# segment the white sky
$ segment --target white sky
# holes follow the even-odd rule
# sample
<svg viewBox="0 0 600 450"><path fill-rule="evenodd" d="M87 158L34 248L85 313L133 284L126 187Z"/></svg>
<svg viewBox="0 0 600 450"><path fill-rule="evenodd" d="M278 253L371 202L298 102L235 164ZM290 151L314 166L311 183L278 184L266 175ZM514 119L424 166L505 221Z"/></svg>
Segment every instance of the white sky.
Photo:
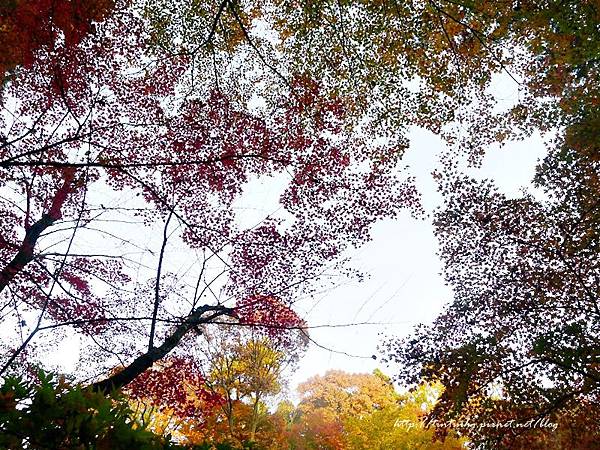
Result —
<svg viewBox="0 0 600 450"><path fill-rule="evenodd" d="M408 333L419 322L432 320L453 295L440 274L442 264L436 254L437 246L431 222L431 212L442 202L431 173L439 163L438 156L444 148L444 143L436 136L426 131L415 129L411 134L411 146L404 159L415 176L428 217L425 221L413 219L407 212L395 220L389 220L376 224L373 229L373 240L352 255L352 265L370 276L363 282L340 287L326 294L306 317L310 325L368 322L385 323L390 325L364 325L345 328L323 328L311 330L311 337L320 344L337 351L367 357L376 353L383 335L401 336ZM544 141L538 136L534 136L522 142L511 143L501 148L491 148L480 169L470 169L470 173L478 178L492 178L503 193L518 197L520 188L528 187L538 161L545 153ZM339 369L351 372L364 372L379 367L386 373L386 369L370 358L355 358L325 350L312 345L295 373L291 374L290 389L311 376L332 369Z"/></svg>

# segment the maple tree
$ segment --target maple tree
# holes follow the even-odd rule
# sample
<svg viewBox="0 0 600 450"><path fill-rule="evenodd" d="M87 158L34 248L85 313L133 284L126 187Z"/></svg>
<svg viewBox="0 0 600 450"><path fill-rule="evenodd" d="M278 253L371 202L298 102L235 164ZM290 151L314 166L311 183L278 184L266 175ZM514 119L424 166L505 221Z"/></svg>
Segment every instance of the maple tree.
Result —
<svg viewBox="0 0 600 450"><path fill-rule="evenodd" d="M192 360L173 357L169 357L144 372L125 387L124 391L133 410L133 416L143 429L147 429L160 436L179 436L186 423L192 421L196 423L205 425L214 410L220 406L225 400L222 396L208 388L200 367Z"/></svg>
<svg viewBox="0 0 600 450"><path fill-rule="evenodd" d="M540 201L530 195L515 199L506 198L488 182L479 182L457 174L443 187L447 200L446 208L438 214L437 224L447 279L454 288L455 299L432 325L420 328L398 348L397 358L406 365L405 379L439 379L447 388L435 414L444 417L458 414L462 417L494 418L506 422L511 418L524 422L533 417L548 415L553 419L570 417L553 413L583 404L594 404L598 394L598 337L596 332L598 288L596 280L600 269L597 249L598 211L597 195L590 196L588 180L564 187L564 179L572 181L589 175L590 166L583 165L580 157L572 153L561 165L544 166L539 180L545 184L548 200ZM497 390L510 402L479 399ZM500 445L509 445L510 433L502 432Z"/></svg>
<svg viewBox="0 0 600 450"><path fill-rule="evenodd" d="M1 214L0 279L2 327L8 338L2 342L2 371L44 362L48 350L66 336L78 336L82 341L77 379L97 379L91 387L105 392L127 385L168 355L191 362L203 359L195 349L203 324L235 323L281 335L305 326L291 308L296 295L307 295L346 248L368 241L370 223L406 208L418 209L415 190L409 178L393 171L397 158L380 159L386 146L373 145L342 126L347 109L339 98L321 90L319 83L304 76L289 77L294 91L281 91L267 112L250 108L236 90L205 76L205 70L186 54L158 53L144 21L127 2L116 2L110 15L95 25L95 31L72 42L58 39L18 74L18 81L9 81L2 92L0 159ZM284 181L279 205L285 214L266 214L259 223L247 227L236 221L236 205L248 181L278 176ZM185 270L176 266L176 250L185 248L192 262ZM117 364L121 369L102 379ZM234 70L234 61L221 70Z"/></svg>

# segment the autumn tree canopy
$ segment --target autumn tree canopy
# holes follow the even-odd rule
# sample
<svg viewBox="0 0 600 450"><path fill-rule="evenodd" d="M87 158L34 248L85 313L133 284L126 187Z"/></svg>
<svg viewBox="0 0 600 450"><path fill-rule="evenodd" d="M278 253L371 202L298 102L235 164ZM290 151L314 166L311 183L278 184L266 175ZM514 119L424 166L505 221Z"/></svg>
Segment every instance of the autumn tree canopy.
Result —
<svg viewBox="0 0 600 450"><path fill-rule="evenodd" d="M137 1L96 2L19 0L0 4L0 190L0 319L2 334L0 373L47 364L48 351L67 338L81 343L76 376L102 392L129 384L169 355L193 366L203 358L196 345L218 325L233 323L275 335L307 327L293 309L296 300L320 287L332 270L341 270L345 250L367 243L371 224L407 209L419 216L418 196L409 173L399 167L410 127L419 126L441 135L452 145L438 179L447 204L435 219L447 281L455 289L455 299L438 321L392 349L392 357L402 362L406 381L440 380L446 392L434 414L452 414L499 386L518 412L554 410L569 401L596 402L597 391L598 201L599 6L597 2L517 1L310 1L217 2ZM558 134L535 180L547 198L505 199L490 183L466 179L456 161L466 155L476 165L489 145L552 130ZM281 185L279 204L253 224L245 223L237 204L252 183L274 180ZM491 85L498 77L513 80L518 97L508 106L495 97Z"/></svg>
<svg viewBox="0 0 600 450"><path fill-rule="evenodd" d="M209 69L221 83L227 83L228 76L219 71L232 51L243 51L238 64L266 68L236 81L241 95L258 92L268 101L276 101L269 92L271 86L290 87L290 77L299 73L318 81L324 91L337 97L348 107L347 124L360 124L363 131L395 141L401 149L407 145L406 134L410 126L416 125L438 133L474 157L482 155L491 143L529 135L536 129L546 130L578 120L599 101L596 89L598 41L593 38L597 30L598 8L595 1L577 2L565 7L561 2L471 0L467 1L364 1L360 0L293 2L282 0L266 0L258 2L233 2L225 0L216 4L163 0L141 3L140 9L151 25L153 43L156 48L202 61L210 58L214 64ZM510 78L519 92L514 104L500 108L490 85L499 76ZM207 29L212 43L207 46Z"/></svg>
<svg viewBox="0 0 600 450"><path fill-rule="evenodd" d="M147 21L131 3L119 2L102 22L95 23L92 31L76 42L59 39L35 52L35 60L2 88L0 163L2 234L0 285L4 329L2 371L44 362L44 355L65 336L78 336L82 343L77 378L94 380L118 366L122 369L93 385L102 392L128 384L170 353L180 358L199 359L195 339L201 339L203 324L231 323L267 329L272 334L306 326L291 307L296 297L318 287L325 270L335 268L344 250L369 240L369 226L379 218L393 216L404 207L419 213L415 190L408 176L393 170L398 156L387 155L387 144L373 145L343 124L350 108L336 95L321 88L322 82L301 74L289 75L290 90L271 90L272 103L262 109L240 97L240 90L220 82L205 68L213 62L206 59L201 67L194 56L157 48ZM235 204L249 181L277 176L282 183L279 209L250 225L238 221ZM238 71L229 80L238 79L248 66L237 67L245 52L241 49L219 72ZM174 254L185 248L185 264Z"/></svg>
<svg viewBox="0 0 600 450"><path fill-rule="evenodd" d="M440 395L440 387L433 385L421 385L413 392L402 394L397 393L390 378L377 369L372 373L350 373L334 370L310 378L298 386L300 401L295 408L281 403L275 415L285 418L287 441L290 448L301 450L316 449L330 449L334 450L409 449L413 448L432 449L464 449L463 442L454 431L444 442L435 441L435 426L427 426L424 420Z"/></svg>

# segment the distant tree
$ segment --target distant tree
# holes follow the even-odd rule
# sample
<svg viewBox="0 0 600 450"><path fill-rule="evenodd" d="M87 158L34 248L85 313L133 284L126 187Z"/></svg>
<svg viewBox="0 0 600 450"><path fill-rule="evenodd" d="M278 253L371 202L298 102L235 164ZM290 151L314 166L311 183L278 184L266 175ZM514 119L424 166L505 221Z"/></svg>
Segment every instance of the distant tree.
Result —
<svg viewBox="0 0 600 450"><path fill-rule="evenodd" d="M435 427L425 423L427 413L432 409L441 392L440 386L421 385L413 392L405 394L398 394L391 383L391 379L376 369L373 374L351 374L340 371L328 371L324 376L316 376L299 385L298 391L302 398L296 408L285 404L280 405L276 414L286 419L290 445L291 449L350 449L354 450L387 449L457 449L464 448L464 440L459 439L454 431L444 442L435 442Z"/></svg>
<svg viewBox="0 0 600 450"><path fill-rule="evenodd" d="M298 392L300 396L300 402L298 408L300 412L307 412L313 410L321 410L326 416L342 420L346 417L360 415L376 409L381 409L397 403L399 397L389 379L378 370L373 374L352 374L337 370L329 370L322 376L318 375L310 378L298 386Z"/></svg>
<svg viewBox="0 0 600 450"><path fill-rule="evenodd" d="M229 428L229 433L232 437L238 434L238 439L254 441L259 423L266 413L265 403L266 399L279 393L283 382L283 371L288 361L284 348L279 349L270 342L268 338L238 333L233 329L233 333L228 333L223 337L217 338L220 342L213 342L209 351L209 359L207 384L212 391L224 399L220 406ZM247 409L245 405L249 405L249 414L241 412Z"/></svg>
<svg viewBox="0 0 600 450"><path fill-rule="evenodd" d="M348 449L357 450L380 450L392 449L405 450L412 449L435 450L455 450L464 449L466 441L458 437L455 430L442 442L435 439L436 435L435 426L426 422L426 415L434 406L441 393L441 387L437 385L428 385L422 384L413 391L400 395L397 403L383 408L375 408L367 414L353 415L347 417L344 422L344 426Z"/></svg>

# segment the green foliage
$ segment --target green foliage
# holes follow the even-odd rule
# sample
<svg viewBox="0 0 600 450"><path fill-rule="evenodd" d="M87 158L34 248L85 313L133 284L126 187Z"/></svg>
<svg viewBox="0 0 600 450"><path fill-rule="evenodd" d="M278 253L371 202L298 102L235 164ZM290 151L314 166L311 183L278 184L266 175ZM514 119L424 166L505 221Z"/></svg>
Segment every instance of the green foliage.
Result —
<svg viewBox="0 0 600 450"><path fill-rule="evenodd" d="M137 426L130 418L130 411L118 394L108 398L101 394L77 386L72 388L63 377L56 378L40 370L37 383L26 382L19 377L6 377L0 389L0 450L33 449L52 449L77 450L84 449L129 450L133 449L146 450L177 450L185 447L173 444Z"/></svg>

